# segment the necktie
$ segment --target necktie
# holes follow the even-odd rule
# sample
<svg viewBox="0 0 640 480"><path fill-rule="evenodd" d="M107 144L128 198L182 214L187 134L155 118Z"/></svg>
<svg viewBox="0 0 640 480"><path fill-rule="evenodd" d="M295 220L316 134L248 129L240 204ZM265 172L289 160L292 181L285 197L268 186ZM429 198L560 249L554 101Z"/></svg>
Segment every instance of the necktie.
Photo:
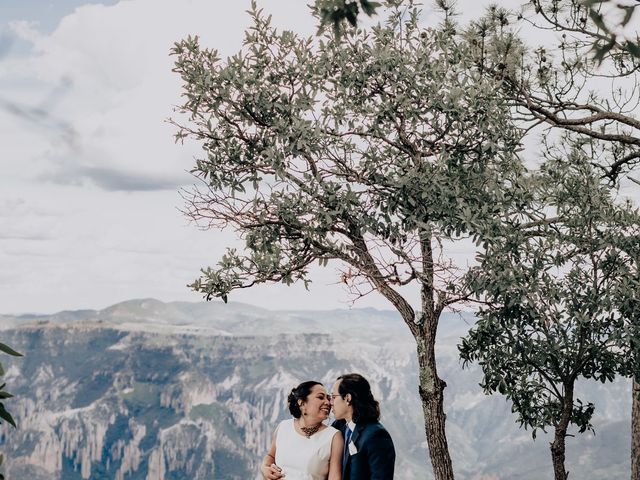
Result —
<svg viewBox="0 0 640 480"><path fill-rule="evenodd" d="M346 462L348 458L349 452L348 445L351 438L352 431L347 425L345 432L345 441L343 455L343 460L342 462L343 468L346 464Z"/></svg>

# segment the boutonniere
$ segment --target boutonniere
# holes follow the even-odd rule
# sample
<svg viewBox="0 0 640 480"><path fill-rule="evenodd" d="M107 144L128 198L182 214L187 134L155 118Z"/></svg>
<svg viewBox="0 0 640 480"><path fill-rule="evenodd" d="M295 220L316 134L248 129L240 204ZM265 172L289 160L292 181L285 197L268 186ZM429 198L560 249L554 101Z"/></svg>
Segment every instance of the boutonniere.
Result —
<svg viewBox="0 0 640 480"><path fill-rule="evenodd" d="M358 451L353 441L352 440L349 442L348 449L350 455L354 455L358 453Z"/></svg>

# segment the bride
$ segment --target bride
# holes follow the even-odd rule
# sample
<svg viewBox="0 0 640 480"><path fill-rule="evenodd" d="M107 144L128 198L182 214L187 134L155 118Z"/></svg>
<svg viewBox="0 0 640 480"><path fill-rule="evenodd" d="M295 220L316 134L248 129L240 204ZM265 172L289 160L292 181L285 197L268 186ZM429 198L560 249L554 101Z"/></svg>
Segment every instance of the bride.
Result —
<svg viewBox="0 0 640 480"><path fill-rule="evenodd" d="M285 478L289 480L341 480L341 460L344 443L342 435L337 429L321 423L328 418L331 408L331 396L318 381L306 381L292 389L288 397L289 410L294 418L282 421L275 430L269 451L264 458L261 467L261 473L265 479L274 480Z"/></svg>

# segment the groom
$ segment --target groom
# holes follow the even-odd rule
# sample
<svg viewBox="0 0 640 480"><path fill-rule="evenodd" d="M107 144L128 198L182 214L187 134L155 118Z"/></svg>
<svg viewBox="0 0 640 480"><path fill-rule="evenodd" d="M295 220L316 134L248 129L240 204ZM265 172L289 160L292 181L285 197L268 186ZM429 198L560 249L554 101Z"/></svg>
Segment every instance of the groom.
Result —
<svg viewBox="0 0 640 480"><path fill-rule="evenodd" d="M395 452L392 440L389 434L379 421L380 413L379 405L372 395L369 382L362 376L355 373L339 376L332 389L331 400L334 415L336 420L332 425L342 432L345 442L342 465L342 480L393 480L394 472Z"/></svg>

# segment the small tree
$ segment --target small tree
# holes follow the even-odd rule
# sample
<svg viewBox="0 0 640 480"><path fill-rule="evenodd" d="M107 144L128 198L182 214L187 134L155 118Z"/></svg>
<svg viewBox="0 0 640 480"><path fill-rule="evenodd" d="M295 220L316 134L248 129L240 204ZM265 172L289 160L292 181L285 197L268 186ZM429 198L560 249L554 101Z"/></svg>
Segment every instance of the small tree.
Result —
<svg viewBox="0 0 640 480"><path fill-rule="evenodd" d="M602 174L615 186L624 176L636 183L640 182L633 173L640 161L640 120L637 114L640 101L640 38L637 30L624 40L616 34L619 27L637 25L638 5L621 4L612 0L599 1L585 0L533 0L516 14L497 8L490 9L487 16L474 24L469 31L470 37L476 39L476 56L479 69L487 74L504 80L505 93L512 97L517 115L535 132L538 126L545 126L552 132L571 132L590 144L590 160L600 168ZM634 396L632 405L631 479L640 479L640 404ZM545 34L531 37L525 42L517 32L528 28Z"/></svg>
<svg viewBox="0 0 640 480"><path fill-rule="evenodd" d="M219 297L226 301L230 291L270 282L310 282L309 265L339 261L344 267L342 278L359 296L376 290L396 308L416 340L419 371L419 393L423 406L427 443L436 480L454 478L446 437L443 400L446 383L438 375L435 354L436 331L442 310L466 299L458 274L444 254L446 243L486 232L519 192L520 163L515 155L521 133L512 125L500 84L477 73L466 46L448 20L440 29L418 29L418 12L414 7L405 13L393 8L385 26L375 26L370 32L352 31L338 41L330 35L320 38L300 38L289 31L277 32L252 4L253 26L247 31L244 50L222 62L214 51L201 48L196 37L178 42L172 52L177 56L175 70L184 79L184 102L180 111L189 115L189 125L178 125L177 140L190 137L201 141L206 157L198 160L192 172L202 179L202 186L186 194L188 216L210 228L233 227L246 242L243 253L231 248L215 268L206 268L192 286L208 298ZM415 303L398 288L414 284L420 291Z"/></svg>
<svg viewBox="0 0 640 480"><path fill-rule="evenodd" d="M628 204L617 205L613 202L610 189L602 186L600 177L579 148L574 148L567 157L549 159L536 178L535 202L530 208L528 217L514 216L502 239L496 237L480 260L481 264L470 272L472 288L484 297L487 303L478 313L478 321L459 347L464 362L479 361L484 375L481 385L487 393L499 392L511 400L521 426L532 428L534 437L537 429L555 429L551 452L555 479L564 480L569 476L565 466L565 441L571 423L581 432L592 429L593 404L576 397L575 388L578 378L612 381L616 375L633 376L638 374L637 362L639 350L636 334L640 318L639 302L633 300L639 291L640 213Z"/></svg>

